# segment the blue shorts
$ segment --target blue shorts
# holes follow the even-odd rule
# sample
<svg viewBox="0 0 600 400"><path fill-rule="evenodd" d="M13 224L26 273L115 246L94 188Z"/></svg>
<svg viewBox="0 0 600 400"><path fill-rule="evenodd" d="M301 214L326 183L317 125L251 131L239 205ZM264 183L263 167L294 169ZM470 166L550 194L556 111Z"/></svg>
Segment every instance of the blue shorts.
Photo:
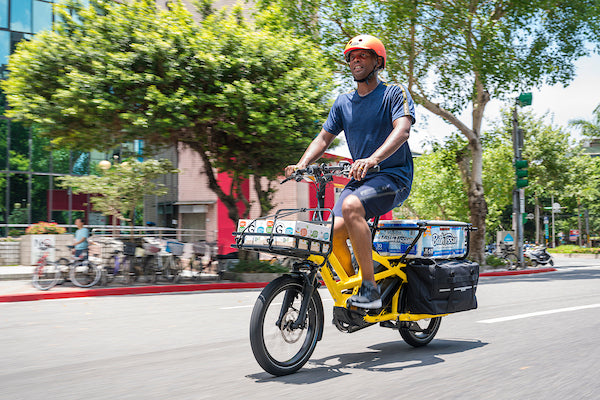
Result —
<svg viewBox="0 0 600 400"><path fill-rule="evenodd" d="M383 215L404 202L407 198L410 192L410 188L401 183L395 178L389 175L380 173L367 177L361 181L351 180L342 191L333 209L334 216L342 216L342 204L345 198L351 194L359 198L365 210L366 216L364 217L368 220L374 217Z"/></svg>

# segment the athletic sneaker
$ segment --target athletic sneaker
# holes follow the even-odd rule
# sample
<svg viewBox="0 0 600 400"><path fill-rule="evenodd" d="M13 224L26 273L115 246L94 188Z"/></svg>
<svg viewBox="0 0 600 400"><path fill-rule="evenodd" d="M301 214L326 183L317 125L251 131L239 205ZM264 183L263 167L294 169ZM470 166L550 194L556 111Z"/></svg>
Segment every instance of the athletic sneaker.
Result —
<svg viewBox="0 0 600 400"><path fill-rule="evenodd" d="M378 287L373 283L369 281L363 281L361 286L357 295L352 296L349 300L349 304L360 308L371 309L377 309L382 307L382 303Z"/></svg>

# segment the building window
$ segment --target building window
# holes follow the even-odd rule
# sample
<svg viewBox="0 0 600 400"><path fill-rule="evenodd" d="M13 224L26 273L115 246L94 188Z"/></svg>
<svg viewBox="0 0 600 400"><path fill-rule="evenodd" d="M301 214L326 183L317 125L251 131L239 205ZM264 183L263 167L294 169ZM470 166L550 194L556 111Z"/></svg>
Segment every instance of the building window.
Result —
<svg viewBox="0 0 600 400"><path fill-rule="evenodd" d="M0 31L0 64L5 66L8 62L8 58L10 54L10 32L8 31Z"/></svg>
<svg viewBox="0 0 600 400"><path fill-rule="evenodd" d="M44 1L35 0L33 4L33 33L36 33L42 30L48 30L52 28L52 4Z"/></svg>
<svg viewBox="0 0 600 400"><path fill-rule="evenodd" d="M11 0L10 27L11 30L30 33L32 30L32 1L15 0Z"/></svg>
<svg viewBox="0 0 600 400"><path fill-rule="evenodd" d="M8 28L8 0L0 0L0 28Z"/></svg>

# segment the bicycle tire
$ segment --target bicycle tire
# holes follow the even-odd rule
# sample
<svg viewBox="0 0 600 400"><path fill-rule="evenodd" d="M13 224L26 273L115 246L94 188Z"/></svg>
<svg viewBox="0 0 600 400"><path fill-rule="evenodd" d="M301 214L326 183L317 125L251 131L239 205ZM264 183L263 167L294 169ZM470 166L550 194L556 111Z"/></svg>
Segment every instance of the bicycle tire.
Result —
<svg viewBox="0 0 600 400"><path fill-rule="evenodd" d="M435 317L416 321L412 321L399 328L399 332L404 341L408 344L414 347L421 347L426 345L432 341L439 329L442 317Z"/></svg>
<svg viewBox="0 0 600 400"><path fill-rule="evenodd" d="M102 276L102 272L100 268L88 260L87 262L79 262L73 263L70 267L70 278L72 283L77 286L83 288L88 288L93 286L97 284L100 280Z"/></svg>
<svg viewBox="0 0 600 400"><path fill-rule="evenodd" d="M163 267L162 276L166 281L171 282L177 283L179 280L179 275L181 271L181 262L178 256L170 255L165 257L166 260L163 261Z"/></svg>
<svg viewBox="0 0 600 400"><path fill-rule="evenodd" d="M58 283L61 277L61 272L60 265L56 262L47 262L42 265L37 265L34 269L32 279L32 283L34 287L40 290L49 290Z"/></svg>
<svg viewBox="0 0 600 400"><path fill-rule="evenodd" d="M518 262L517 255L513 253L509 253L504 256L504 258L506 262L507 267L509 270L513 270L517 268Z"/></svg>
<svg viewBox="0 0 600 400"><path fill-rule="evenodd" d="M315 290L310 300L305 322L306 326L302 328L291 329L291 323L296 320L303 297L303 279L297 276L283 275L273 281L263 289L253 308L250 324L250 337L251 347L256 360L265 371L276 376L288 375L297 371L308 361L323 333L324 317L322 303L319 293ZM292 301L287 310L282 310L283 298L291 295ZM282 322L278 327L277 322L281 317Z"/></svg>
<svg viewBox="0 0 600 400"><path fill-rule="evenodd" d="M133 284L137 279L138 273L135 267L137 259L135 256L126 256L120 265L121 271L123 275L124 279L124 284L129 285Z"/></svg>

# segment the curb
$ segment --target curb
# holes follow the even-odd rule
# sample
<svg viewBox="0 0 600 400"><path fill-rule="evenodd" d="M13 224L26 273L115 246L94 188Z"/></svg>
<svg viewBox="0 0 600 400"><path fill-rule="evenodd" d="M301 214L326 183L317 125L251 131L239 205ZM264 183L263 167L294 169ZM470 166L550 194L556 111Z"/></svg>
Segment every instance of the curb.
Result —
<svg viewBox="0 0 600 400"><path fill-rule="evenodd" d="M493 271L480 273L480 277L504 276L518 275L533 274L549 272L557 271L556 268L539 268L537 269L511 270Z"/></svg>
<svg viewBox="0 0 600 400"><path fill-rule="evenodd" d="M110 288L92 289L77 289L66 291L43 291L32 293L4 295L0 295L0 303L9 302L21 302L43 300L73 298L111 296L146 294L175 293L180 292L192 292L216 290L255 289L264 287L270 282L227 282L224 283L188 284L174 285ZM493 271L480 273L480 277L507 276L543 273L556 271L556 268L541 268L537 269L533 269L502 271Z"/></svg>
<svg viewBox="0 0 600 400"><path fill-rule="evenodd" d="M191 292L213 290L255 289L264 287L270 282L232 282L230 283L198 284L168 285L164 286L150 286L96 289L78 289L58 292L44 291L33 293L6 295L0 295L0 303L5 302L18 302L42 300L72 298L91 297L128 295L170 293L179 292Z"/></svg>

